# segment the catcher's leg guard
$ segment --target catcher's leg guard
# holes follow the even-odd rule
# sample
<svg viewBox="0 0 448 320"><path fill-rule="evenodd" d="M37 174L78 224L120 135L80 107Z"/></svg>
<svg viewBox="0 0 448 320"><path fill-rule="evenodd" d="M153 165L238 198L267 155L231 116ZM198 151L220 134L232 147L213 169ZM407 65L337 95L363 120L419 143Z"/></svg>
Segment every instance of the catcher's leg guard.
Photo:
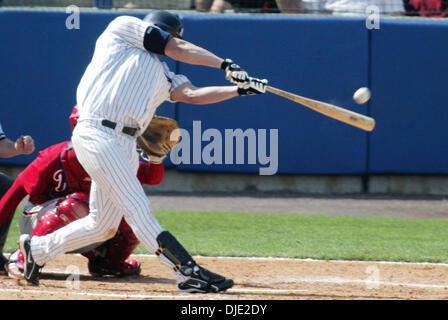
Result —
<svg viewBox="0 0 448 320"><path fill-rule="evenodd" d="M181 273L186 279L186 280L178 284L179 291L194 293L201 293L216 292L227 290L233 286L233 281L210 271L198 265L191 256L172 234L167 231L164 231L158 235L157 240L159 247L156 253L158 256L162 255L173 263L175 266L174 270Z"/></svg>
<svg viewBox="0 0 448 320"><path fill-rule="evenodd" d="M42 236L50 233L72 222L88 215L89 209L87 201L88 196L83 193L74 193L59 201L54 209L45 212L34 229L31 235L36 236Z"/></svg>
<svg viewBox="0 0 448 320"><path fill-rule="evenodd" d="M31 252L31 236L42 236L53 232L71 223L72 222L88 215L89 209L88 204L81 199L77 195L82 195L82 193L77 193L75 196L71 195L58 201L56 207L45 212L30 235L24 233L20 238L20 249L25 256L24 277L27 281L35 285L39 285L39 274L43 265L39 266L32 257Z"/></svg>
<svg viewBox="0 0 448 320"><path fill-rule="evenodd" d="M138 245L140 242L124 219L122 219L117 234L111 239L94 249L81 254L89 259L88 265L89 271L92 275L97 276L113 275L114 276L119 277L131 275L138 275L141 270L139 261L128 258Z"/></svg>

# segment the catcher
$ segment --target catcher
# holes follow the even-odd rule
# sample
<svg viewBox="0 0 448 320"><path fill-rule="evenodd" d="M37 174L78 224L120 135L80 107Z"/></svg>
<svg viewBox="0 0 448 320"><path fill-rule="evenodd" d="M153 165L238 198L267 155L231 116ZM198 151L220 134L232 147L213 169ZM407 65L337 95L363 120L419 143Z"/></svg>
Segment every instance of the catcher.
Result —
<svg viewBox="0 0 448 320"><path fill-rule="evenodd" d="M26 195L30 195L29 203L22 214L20 222L21 233L30 233L37 236L48 234L74 221L86 216L89 211L88 205L90 185L90 179L79 163L69 141L49 147L40 152L38 156L19 176L0 203L0 226L9 219L15 211L19 203ZM109 275L119 277L140 274L140 262L128 257L140 243L126 222L122 219L116 235L106 242L93 244L85 248L75 250L88 258L88 268L90 273L95 276L104 276ZM177 128L177 123L172 119L160 117L154 124L149 126L145 132L148 137L157 137L151 140L156 143L148 142L144 136L140 140L145 151L145 158L151 157L156 163L149 164L141 162L137 175L142 184L156 185L161 183L164 173L164 167L161 162L177 141L164 142L163 137ZM18 278L23 276L24 255L18 250L10 256L8 264L8 273L10 277ZM69 119L73 130L78 117L76 106ZM157 156L152 156L153 151L157 151Z"/></svg>

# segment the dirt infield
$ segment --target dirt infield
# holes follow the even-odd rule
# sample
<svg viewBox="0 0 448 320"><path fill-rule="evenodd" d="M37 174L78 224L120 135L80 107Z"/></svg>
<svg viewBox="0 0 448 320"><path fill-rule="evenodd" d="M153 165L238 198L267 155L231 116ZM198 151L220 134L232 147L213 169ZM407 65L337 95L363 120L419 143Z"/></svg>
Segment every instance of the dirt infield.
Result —
<svg viewBox="0 0 448 320"><path fill-rule="evenodd" d="M39 288L29 285L23 280L12 279L1 275L0 299L32 300L51 299L138 300L142 299L157 300L189 299L200 300L315 300L426 299L448 299L448 264L426 264L338 261L325 261L290 259L249 258L221 258L195 257L204 266L234 279L236 286L222 294L190 294L177 291L174 274L154 256L136 256L142 263L142 275L126 278L96 278L88 275L85 258L78 255L65 255L47 264L43 271Z"/></svg>
<svg viewBox="0 0 448 320"><path fill-rule="evenodd" d="M248 300L378 300L382 299L413 300L448 300L448 264L338 261L321 261L296 259L200 257L196 258L198 262L214 271L233 278L236 286L224 293L199 295L178 292L176 285L174 274L154 256L136 256L142 263L142 272L140 276L119 279L113 278L96 278L89 275L85 258L78 255L64 255L46 265L43 271L39 287L30 286L23 280L11 279L5 276L0 276L0 299L29 300L51 299L76 300L141 300ZM270 212L280 214L311 214L444 219L448 217L448 203L444 198L428 197L357 196L329 197L281 197L251 196L222 196L204 195L198 196L172 195L154 195L150 197L154 210L197 210L249 212ZM81 281L71 281L77 278Z"/></svg>

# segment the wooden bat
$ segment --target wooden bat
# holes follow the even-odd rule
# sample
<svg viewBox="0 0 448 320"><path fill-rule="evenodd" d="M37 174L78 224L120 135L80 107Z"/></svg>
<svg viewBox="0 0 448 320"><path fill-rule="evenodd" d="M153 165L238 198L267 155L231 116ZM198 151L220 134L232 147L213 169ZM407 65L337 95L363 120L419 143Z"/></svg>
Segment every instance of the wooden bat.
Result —
<svg viewBox="0 0 448 320"><path fill-rule="evenodd" d="M367 131L372 131L375 126L375 120L367 116L353 112L343 108L330 104L320 101L304 97L285 91L270 86L266 86L266 90L272 93L293 101L303 105L327 116L338 120Z"/></svg>

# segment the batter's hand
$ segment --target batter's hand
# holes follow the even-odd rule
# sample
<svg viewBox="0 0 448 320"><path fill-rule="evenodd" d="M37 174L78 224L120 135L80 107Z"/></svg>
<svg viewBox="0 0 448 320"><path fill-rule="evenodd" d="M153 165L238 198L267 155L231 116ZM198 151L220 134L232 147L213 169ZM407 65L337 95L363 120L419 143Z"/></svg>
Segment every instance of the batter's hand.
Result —
<svg viewBox="0 0 448 320"><path fill-rule="evenodd" d="M22 136L16 140L15 144L15 148L19 155L20 154L30 154L34 152L35 148L34 141L32 137L28 135L26 136Z"/></svg>
<svg viewBox="0 0 448 320"><path fill-rule="evenodd" d="M231 59L225 59L221 65L221 69L225 70L226 72L226 79L228 80L232 83L236 84L240 87L249 84L249 78L248 73L244 70L238 65L234 63Z"/></svg>
<svg viewBox="0 0 448 320"><path fill-rule="evenodd" d="M241 96L257 94L264 94L266 91L266 87L268 83L268 79L260 79L249 77L249 84L245 86L241 87L238 88L238 94Z"/></svg>

